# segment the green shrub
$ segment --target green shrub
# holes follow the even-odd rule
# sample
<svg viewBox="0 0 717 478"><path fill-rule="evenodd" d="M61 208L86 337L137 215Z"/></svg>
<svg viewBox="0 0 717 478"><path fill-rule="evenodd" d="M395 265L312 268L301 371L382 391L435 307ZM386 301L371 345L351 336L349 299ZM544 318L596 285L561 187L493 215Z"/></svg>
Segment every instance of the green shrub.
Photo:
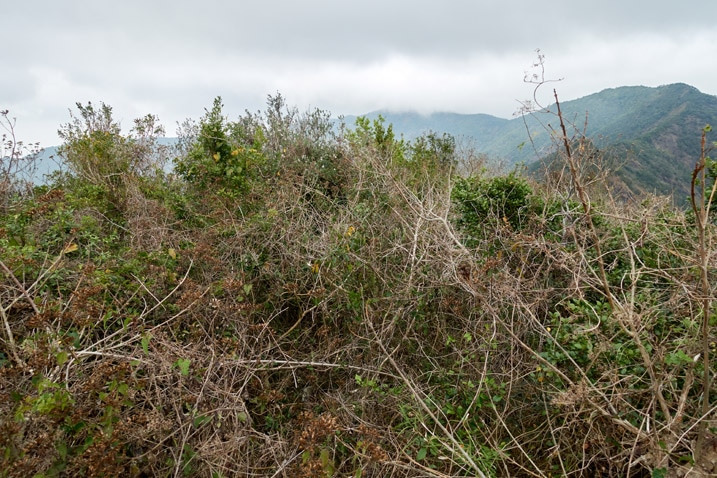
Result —
<svg viewBox="0 0 717 478"><path fill-rule="evenodd" d="M61 127L58 133L63 142L58 151L60 155L65 161L75 179L92 186L99 195L105 196L107 209L100 209L104 213L109 213L121 220L127 213L137 178L161 170L165 156L163 148L156 143L157 138L164 135L164 130L154 115L149 115L134 121L134 126L128 135L123 135L119 123L112 118L112 107L102 103L98 109L90 103L84 106L78 102L79 118L71 113L71 121ZM62 174L55 174L55 180L62 178Z"/></svg>
<svg viewBox="0 0 717 478"><path fill-rule="evenodd" d="M456 224L465 235L468 243L474 245L488 234L496 227L508 226L517 231L522 229L526 223L530 214L535 211L532 207L533 191L527 180L519 176L518 172L514 171L507 175L494 177L472 176L465 178L460 178L455 182L451 195L456 207Z"/></svg>
<svg viewBox="0 0 717 478"><path fill-rule="evenodd" d="M249 179L253 170L261 166L265 160L262 150L262 137L259 130L251 139L239 133L238 138L230 136L232 130L237 131L233 124L228 122L222 112L223 105L220 97L216 97L211 110L207 110L199 123L197 137L189 138L190 144L189 150L185 156L175 159L175 170L182 178L202 191L208 191L227 197L235 198L247 192Z"/></svg>

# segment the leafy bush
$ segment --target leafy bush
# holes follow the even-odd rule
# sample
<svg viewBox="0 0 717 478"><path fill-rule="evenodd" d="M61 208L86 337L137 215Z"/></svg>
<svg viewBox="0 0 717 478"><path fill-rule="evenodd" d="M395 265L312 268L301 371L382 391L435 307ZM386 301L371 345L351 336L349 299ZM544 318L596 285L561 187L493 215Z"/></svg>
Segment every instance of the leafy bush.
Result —
<svg viewBox="0 0 717 478"><path fill-rule="evenodd" d="M123 135L119 124L112 118L112 107L102 103L98 109L90 103L84 106L78 102L79 118L71 114L71 121L61 127L58 133L63 142L58 152L76 178L96 188L106 196L108 208L121 216L127 213L138 177L151 175L162 169L165 158L164 150L156 142L157 138L164 135L164 130L155 116L149 115L134 121L135 125L129 135Z"/></svg>
<svg viewBox="0 0 717 478"><path fill-rule="evenodd" d="M244 137L230 137L231 126L223 116L221 98L216 97L212 109L207 111L199 124L198 134L191 145L186 157L177 158L175 162L175 171L185 180L203 190L209 190L217 194L229 197L236 197L246 192L248 179L252 170L261 166L265 159L261 153L262 138L259 133L250 138Z"/></svg>
<svg viewBox="0 0 717 478"><path fill-rule="evenodd" d="M533 191L528 182L515 171L507 175L491 177L479 176L473 176L457 179L451 192L452 198L456 205L456 224L466 236L469 244L475 244L486 237L486 233L495 227L509 226L516 231L522 230L530 215L536 212L533 206Z"/></svg>

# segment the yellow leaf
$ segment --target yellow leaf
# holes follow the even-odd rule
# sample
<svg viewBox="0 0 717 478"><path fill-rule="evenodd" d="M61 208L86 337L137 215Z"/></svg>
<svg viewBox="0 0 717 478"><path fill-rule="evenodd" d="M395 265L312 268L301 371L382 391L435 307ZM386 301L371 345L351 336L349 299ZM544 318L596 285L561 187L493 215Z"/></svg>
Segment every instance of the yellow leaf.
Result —
<svg viewBox="0 0 717 478"><path fill-rule="evenodd" d="M239 150L237 149L236 149L231 152L232 157L233 156L237 156L239 154Z"/></svg>
<svg viewBox="0 0 717 478"><path fill-rule="evenodd" d="M176 251L174 248L169 248L168 250L168 254L172 259L176 259L177 256Z"/></svg>
<svg viewBox="0 0 717 478"><path fill-rule="evenodd" d="M213 157L215 161L218 161L219 160L221 156L219 152L217 152L213 154Z"/></svg>
<svg viewBox="0 0 717 478"><path fill-rule="evenodd" d="M319 271L319 265L318 263L314 263L312 266L312 272L314 273L318 273Z"/></svg>
<svg viewBox="0 0 717 478"><path fill-rule="evenodd" d="M65 254L79 250L78 249L78 245L75 243L70 243L63 249L62 253Z"/></svg>

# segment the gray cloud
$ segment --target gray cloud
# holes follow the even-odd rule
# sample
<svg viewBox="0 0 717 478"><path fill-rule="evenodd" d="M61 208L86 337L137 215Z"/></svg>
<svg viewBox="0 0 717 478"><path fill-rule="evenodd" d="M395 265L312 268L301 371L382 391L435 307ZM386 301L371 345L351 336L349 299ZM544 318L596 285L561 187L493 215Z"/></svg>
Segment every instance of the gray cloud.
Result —
<svg viewBox="0 0 717 478"><path fill-rule="evenodd" d="M623 84L659 85L679 81L689 83L710 94L715 94L713 58L717 58L717 32L713 25L717 3L691 0L681 2L608 0L589 4L567 0L494 2L473 0L411 1L265 0L261 2L207 0L201 3L176 0L110 2L81 0L15 2L3 8L5 33L15 46L3 50L5 71L0 82L0 108L9 108L18 118L18 129L30 139L54 145L58 126L70 118L66 111L77 101L103 101L113 106L116 114L128 126L133 118L152 112L159 115L171 135L175 123L187 117L199 118L214 96L223 95L229 116L263 107L266 95L281 91L291 105L326 108L337 114L358 114L381 108L489 113L506 117L518 108L517 100L530 96L530 87L522 83L523 73L530 65L539 46L547 56L548 75L566 78L559 86L562 98L569 99Z"/></svg>

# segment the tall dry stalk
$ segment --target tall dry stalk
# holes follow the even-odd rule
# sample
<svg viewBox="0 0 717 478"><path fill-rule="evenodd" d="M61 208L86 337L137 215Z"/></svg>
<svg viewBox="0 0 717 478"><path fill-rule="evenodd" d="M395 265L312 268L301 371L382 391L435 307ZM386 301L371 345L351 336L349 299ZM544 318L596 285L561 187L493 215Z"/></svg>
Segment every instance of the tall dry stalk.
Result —
<svg viewBox="0 0 717 478"><path fill-rule="evenodd" d="M712 293L709 277L710 259L712 244L712 237L709 216L711 208L717 189L717 182L713 179L711 187L707 183L708 179L707 172L708 168L706 152L706 135L711 128L707 127L702 131L700 146L700 157L692 173L691 188L691 205L695 215L698 238L697 258L700 274L700 284L702 296L701 303L701 333L703 373L702 382L701 413L703 420L700 425L697 444L698 453L703 447L707 430L707 417L710 407L711 374L710 343L711 297Z"/></svg>

